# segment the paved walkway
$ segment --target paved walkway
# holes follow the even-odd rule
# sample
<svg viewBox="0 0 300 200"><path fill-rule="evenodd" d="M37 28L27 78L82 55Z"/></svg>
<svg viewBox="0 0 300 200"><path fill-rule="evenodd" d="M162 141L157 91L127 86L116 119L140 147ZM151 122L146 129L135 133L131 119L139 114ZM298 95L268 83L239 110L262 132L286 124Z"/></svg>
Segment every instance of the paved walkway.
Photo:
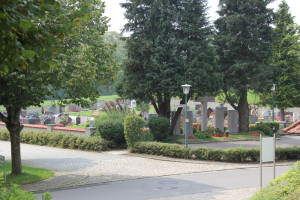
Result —
<svg viewBox="0 0 300 200"><path fill-rule="evenodd" d="M55 148L35 145L21 144L22 162L27 165L37 167L45 168L55 172L55 176L49 179L36 183L22 185L21 188L30 191L40 191L79 186L92 184L96 184L117 181L154 177L205 172L243 168L249 168L258 167L258 164L243 164L185 160L168 158L158 156L154 156L131 154L125 150L105 152L101 153ZM225 197L233 197L239 194L244 194L238 199L245 199L252 195L258 188L249 188L230 191L227 191L228 194L223 194L219 197L212 197L209 199L221 199ZM296 145L300 146L300 137L294 137L286 136L277 142L291 146ZM10 157L10 142L0 141L0 155L4 155L9 161ZM223 143L210 143L204 145L216 145L218 147L231 145L231 142L225 142ZM279 163L282 165L290 165L293 163ZM242 142L235 142L239 147ZM188 197L185 199L194 199Z"/></svg>

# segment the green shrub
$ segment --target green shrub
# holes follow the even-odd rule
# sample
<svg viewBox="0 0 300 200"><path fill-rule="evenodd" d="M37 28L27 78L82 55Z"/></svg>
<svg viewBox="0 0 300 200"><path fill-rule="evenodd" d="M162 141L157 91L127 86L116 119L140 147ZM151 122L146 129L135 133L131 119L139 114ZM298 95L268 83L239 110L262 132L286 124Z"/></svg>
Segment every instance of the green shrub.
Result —
<svg viewBox="0 0 300 200"><path fill-rule="evenodd" d="M59 147L64 148L77 149L93 151L104 151L109 149L110 148L115 147L114 143L105 140L98 137L90 137L78 136L71 134L59 133L55 133L43 131L44 132L32 131L22 131L20 135L21 141L23 143L41 145L45 145L53 147ZM0 141L3 138L7 139L7 135L8 131L6 129L5 131L1 130L0 133Z"/></svg>
<svg viewBox="0 0 300 200"><path fill-rule="evenodd" d="M170 121L169 119L164 117L159 116L157 117L150 117L148 120L148 126L150 129L151 134L153 135L153 139L156 141L162 141L167 140L170 134Z"/></svg>
<svg viewBox="0 0 300 200"><path fill-rule="evenodd" d="M250 200L297 200L299 199L300 191L300 161L297 161L291 168L287 173L282 175L269 183L268 186L259 191L253 196L252 196Z"/></svg>
<svg viewBox="0 0 300 200"><path fill-rule="evenodd" d="M207 127L209 128L203 132L212 136L216 134L222 134L222 131L220 129L216 128L211 128Z"/></svg>
<svg viewBox="0 0 300 200"><path fill-rule="evenodd" d="M0 132L0 140L7 141L11 140L10 139L10 136L8 130L4 129L1 129Z"/></svg>
<svg viewBox="0 0 300 200"><path fill-rule="evenodd" d="M275 127L275 133L277 133L279 129L279 122L266 122L263 124L267 124L273 131L273 127Z"/></svg>
<svg viewBox="0 0 300 200"><path fill-rule="evenodd" d="M93 135L95 136L99 136L104 139L110 141L112 141L119 145L119 144L123 144L125 143L124 132L124 120L126 116L127 112L117 111L111 111L113 112L109 112L105 115L102 115L95 120L95 125L97 132Z"/></svg>
<svg viewBox="0 0 300 200"><path fill-rule="evenodd" d="M197 132L194 134L198 139L207 140L208 140L212 138L212 135L211 135L207 133Z"/></svg>
<svg viewBox="0 0 300 200"><path fill-rule="evenodd" d="M253 131L260 131L264 133L264 134L269 136L273 136L273 129L266 123L258 123L254 126L252 126L250 130Z"/></svg>
<svg viewBox="0 0 300 200"><path fill-rule="evenodd" d="M192 159L203 160L221 161L230 162L258 162L260 159L260 149L246 149L241 147L230 149L225 149L227 150L208 148L204 147L190 148L185 148L182 146L175 144L170 144L155 142L139 142L135 143L131 149L132 152L139 153L144 153L156 155L167 156L171 157ZM295 147L289 148L276 148L276 161L295 160L300 160L300 147Z"/></svg>
<svg viewBox="0 0 300 200"><path fill-rule="evenodd" d="M133 144L139 141L144 141L145 139L145 132L143 131L144 125L145 127L145 122L142 118L137 116L137 115L130 114L128 115L127 115L124 121L124 131L125 137L128 147L132 147Z"/></svg>
<svg viewBox="0 0 300 200"><path fill-rule="evenodd" d="M38 198L37 195L32 193L33 192L29 192L22 190L20 190L18 185L14 184L11 185L9 191L7 188L3 187L2 186L2 185L4 182L3 178L0 177L0 199L3 200L35 200ZM45 193L43 194L42 195L42 200L51 200L52 198L52 197L49 193Z"/></svg>

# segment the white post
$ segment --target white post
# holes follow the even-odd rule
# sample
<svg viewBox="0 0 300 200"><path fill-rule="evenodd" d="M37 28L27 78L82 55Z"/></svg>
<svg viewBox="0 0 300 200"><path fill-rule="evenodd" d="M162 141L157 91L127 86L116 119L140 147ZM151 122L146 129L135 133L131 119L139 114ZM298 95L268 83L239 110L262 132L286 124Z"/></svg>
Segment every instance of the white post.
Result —
<svg viewBox="0 0 300 200"><path fill-rule="evenodd" d="M276 175L276 139L275 134L276 136L275 132L275 130L273 136L274 140L274 161L273 162L274 166L273 173L273 179L275 179ZM273 128L275 129L275 127Z"/></svg>
<svg viewBox="0 0 300 200"><path fill-rule="evenodd" d="M260 134L260 189L262 189L262 134Z"/></svg>

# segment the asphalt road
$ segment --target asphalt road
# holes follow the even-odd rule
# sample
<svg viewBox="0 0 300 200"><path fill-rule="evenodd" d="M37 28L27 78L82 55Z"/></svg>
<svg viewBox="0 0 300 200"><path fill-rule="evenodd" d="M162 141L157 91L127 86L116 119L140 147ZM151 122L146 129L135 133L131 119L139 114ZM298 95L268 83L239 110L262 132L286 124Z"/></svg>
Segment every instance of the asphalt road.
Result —
<svg viewBox="0 0 300 200"><path fill-rule="evenodd" d="M234 189L255 187L259 187L260 181L260 175L259 168L252 168L248 169L240 169L200 173L195 173L152 178L148 178L135 180L107 183L61 190L51 191L49 193L53 196L53 200L123 200L133 200L160 199L172 199L176 197L176 199L201 199L210 199L209 195L211 196L217 193L221 194L225 191ZM273 167L263 167L263 185L265 185L272 179L273 173ZM278 176L286 172L289 167L287 166L278 166L276 169L276 175ZM243 199L242 195L239 199Z"/></svg>

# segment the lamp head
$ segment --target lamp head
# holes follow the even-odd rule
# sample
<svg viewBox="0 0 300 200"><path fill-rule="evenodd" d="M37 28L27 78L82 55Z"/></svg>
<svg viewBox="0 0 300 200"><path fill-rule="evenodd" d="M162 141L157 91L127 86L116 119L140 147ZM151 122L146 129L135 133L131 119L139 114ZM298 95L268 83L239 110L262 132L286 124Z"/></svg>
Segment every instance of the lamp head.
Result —
<svg viewBox="0 0 300 200"><path fill-rule="evenodd" d="M181 85L181 87L183 88L183 92L186 96L188 94L190 89L191 85L185 84L186 85Z"/></svg>

